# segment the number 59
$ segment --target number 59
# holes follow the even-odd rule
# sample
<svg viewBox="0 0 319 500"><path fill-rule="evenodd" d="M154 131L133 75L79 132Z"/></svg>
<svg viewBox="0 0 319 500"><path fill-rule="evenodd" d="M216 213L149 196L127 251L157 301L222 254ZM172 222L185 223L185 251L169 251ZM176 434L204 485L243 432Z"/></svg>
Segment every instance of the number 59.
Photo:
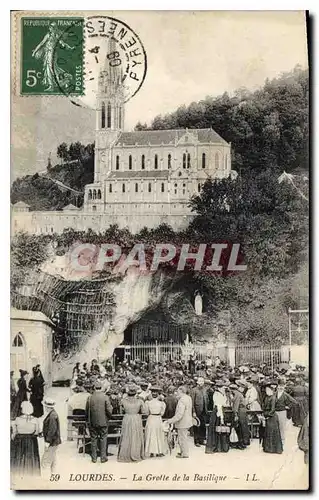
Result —
<svg viewBox="0 0 319 500"><path fill-rule="evenodd" d="M38 78L41 78L41 72L36 72L36 70L27 70L27 74L26 85L29 87L33 87L37 84Z"/></svg>

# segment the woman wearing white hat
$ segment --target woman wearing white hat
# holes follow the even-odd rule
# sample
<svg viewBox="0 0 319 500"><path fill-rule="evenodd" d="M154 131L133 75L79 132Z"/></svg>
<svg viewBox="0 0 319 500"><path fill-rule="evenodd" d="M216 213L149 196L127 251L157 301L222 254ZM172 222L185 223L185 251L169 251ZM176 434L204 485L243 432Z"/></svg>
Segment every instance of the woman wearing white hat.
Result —
<svg viewBox="0 0 319 500"><path fill-rule="evenodd" d="M28 401L23 401L21 407L22 415L16 418L12 425L11 463L11 469L14 474L24 477L29 475L38 476L41 474L40 463L40 459L38 445L39 424L38 419L32 416L33 410L32 404Z"/></svg>

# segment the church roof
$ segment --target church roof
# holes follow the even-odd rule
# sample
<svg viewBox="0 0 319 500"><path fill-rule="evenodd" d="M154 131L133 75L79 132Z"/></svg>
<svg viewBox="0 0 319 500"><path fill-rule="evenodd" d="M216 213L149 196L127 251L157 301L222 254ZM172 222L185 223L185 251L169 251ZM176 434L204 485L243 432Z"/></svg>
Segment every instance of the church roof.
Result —
<svg viewBox="0 0 319 500"><path fill-rule="evenodd" d="M153 145L170 144L175 145L175 142L179 140L184 135L188 133L196 137L200 143L213 143L228 144L220 135L211 128L205 129L184 129L162 130L147 130L121 133L115 145L115 146L130 145ZM192 138L189 142L193 142Z"/></svg>
<svg viewBox="0 0 319 500"><path fill-rule="evenodd" d="M169 175L169 174L168 170L160 171L162 170L153 170L151 171L144 170L140 171L114 171L110 173L109 179L123 179L134 178L138 179L153 178L167 179Z"/></svg>

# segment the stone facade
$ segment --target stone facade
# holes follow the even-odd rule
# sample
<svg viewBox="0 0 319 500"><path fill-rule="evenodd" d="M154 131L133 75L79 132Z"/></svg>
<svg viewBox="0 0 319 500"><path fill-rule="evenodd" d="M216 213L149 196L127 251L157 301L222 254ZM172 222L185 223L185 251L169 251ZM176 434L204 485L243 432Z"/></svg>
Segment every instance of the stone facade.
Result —
<svg viewBox="0 0 319 500"><path fill-rule="evenodd" d="M82 210L70 205L62 211L30 212L28 206L15 204L13 214L13 232L21 230L34 233L59 233L68 228L102 231L112 224L118 224L120 228L128 227L133 234L146 226L152 228L164 223L171 225L174 230L185 228L193 216L188 205L190 197L198 194L202 186L208 178L224 178L235 174L231 169L231 146L212 129L186 129L124 132L125 94L119 70L116 66L109 71L104 70L100 73L97 96L94 183L85 186L84 204Z"/></svg>

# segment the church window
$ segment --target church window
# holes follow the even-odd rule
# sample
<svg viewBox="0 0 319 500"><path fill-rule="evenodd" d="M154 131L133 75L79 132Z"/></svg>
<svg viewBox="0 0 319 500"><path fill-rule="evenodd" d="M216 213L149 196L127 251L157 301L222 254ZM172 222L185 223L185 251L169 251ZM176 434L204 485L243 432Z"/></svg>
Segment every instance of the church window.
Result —
<svg viewBox="0 0 319 500"><path fill-rule="evenodd" d="M204 153L202 153L202 168L204 169L206 166L206 154Z"/></svg>
<svg viewBox="0 0 319 500"><path fill-rule="evenodd" d="M163 182L161 185L161 191L163 194L164 190L165 187Z"/></svg>
<svg viewBox="0 0 319 500"><path fill-rule="evenodd" d="M144 169L145 169L145 155L142 155L141 160L141 168Z"/></svg>
<svg viewBox="0 0 319 500"><path fill-rule="evenodd" d="M138 190L138 183L135 183L135 191L137 194Z"/></svg>
<svg viewBox="0 0 319 500"><path fill-rule="evenodd" d="M123 183L122 186L122 192L125 193L125 183Z"/></svg>
<svg viewBox="0 0 319 500"><path fill-rule="evenodd" d="M110 182L109 187L109 192L112 193L112 185Z"/></svg>
<svg viewBox="0 0 319 500"><path fill-rule="evenodd" d="M96 191L94 188L93 193L93 198L95 201L96 197Z"/></svg>
<svg viewBox="0 0 319 500"><path fill-rule="evenodd" d="M12 346L15 347L23 347L24 345L23 337L22 336L21 332L19 332L14 338Z"/></svg>
<svg viewBox="0 0 319 500"><path fill-rule="evenodd" d="M155 154L154 163L154 168L157 169L158 169L158 156L159 155Z"/></svg>
<svg viewBox="0 0 319 500"><path fill-rule="evenodd" d="M219 154L220 153L216 152L215 157L215 167L217 171L219 168Z"/></svg>
<svg viewBox="0 0 319 500"><path fill-rule="evenodd" d="M175 183L174 186L174 194L177 194L177 183Z"/></svg>
<svg viewBox="0 0 319 500"><path fill-rule="evenodd" d="M183 153L183 167L185 170L186 166L186 153Z"/></svg>
<svg viewBox="0 0 319 500"><path fill-rule="evenodd" d="M51 228L51 232L52 234L54 230L52 226Z"/></svg>
<svg viewBox="0 0 319 500"><path fill-rule="evenodd" d="M101 128L104 129L105 127L105 103L103 102L102 101L101 117Z"/></svg>
<svg viewBox="0 0 319 500"><path fill-rule="evenodd" d="M93 191L89 190L88 195L88 200L91 200L92 198L92 192Z"/></svg>
<svg viewBox="0 0 319 500"><path fill-rule="evenodd" d="M93 212L94 211L96 211L96 206L94 204L92 207Z"/></svg>
<svg viewBox="0 0 319 500"><path fill-rule="evenodd" d="M200 182L199 184L198 182L198 192L200 192L201 186Z"/></svg>
<svg viewBox="0 0 319 500"><path fill-rule="evenodd" d="M228 165L227 158L227 154L225 157L225 171L227 171Z"/></svg>
<svg viewBox="0 0 319 500"><path fill-rule="evenodd" d="M190 168L191 164L191 160L190 153L188 153L187 156L187 168Z"/></svg>
<svg viewBox="0 0 319 500"><path fill-rule="evenodd" d="M172 168L171 167L171 154L168 154L168 169Z"/></svg>
<svg viewBox="0 0 319 500"><path fill-rule="evenodd" d="M107 108L107 128L111 128L111 105L109 101Z"/></svg>
<svg viewBox="0 0 319 500"><path fill-rule="evenodd" d="M148 192L151 192L151 183L149 183L148 186Z"/></svg>
<svg viewBox="0 0 319 500"><path fill-rule="evenodd" d="M129 155L129 170L132 170L132 155Z"/></svg>
<svg viewBox="0 0 319 500"><path fill-rule="evenodd" d="M97 197L100 201L101 199L101 190L99 189L97 193Z"/></svg>
<svg viewBox="0 0 319 500"><path fill-rule="evenodd" d="M119 155L116 155L116 170L119 170Z"/></svg>

